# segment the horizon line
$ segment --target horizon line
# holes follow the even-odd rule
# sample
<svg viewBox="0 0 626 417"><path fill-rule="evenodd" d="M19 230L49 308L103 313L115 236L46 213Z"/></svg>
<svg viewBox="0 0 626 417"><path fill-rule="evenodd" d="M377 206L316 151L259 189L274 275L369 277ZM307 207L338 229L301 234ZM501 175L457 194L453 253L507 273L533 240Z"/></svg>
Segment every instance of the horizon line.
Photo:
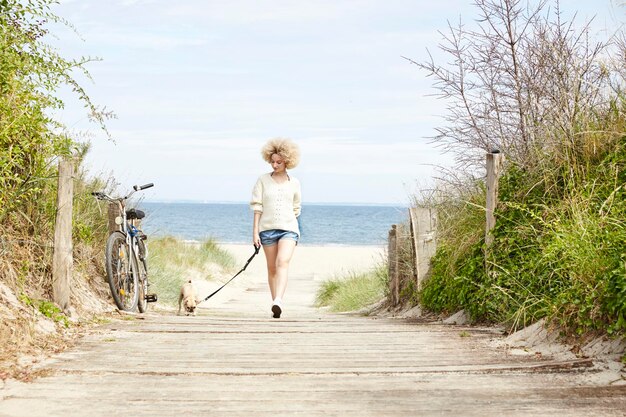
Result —
<svg viewBox="0 0 626 417"><path fill-rule="evenodd" d="M177 199L144 199L143 202L150 203L179 204L239 204L246 205L250 203L246 201L216 200L215 201L209 200ZM393 203L371 202L302 202L302 205L315 205L338 206L379 206L400 207L404 207L408 206L408 203Z"/></svg>

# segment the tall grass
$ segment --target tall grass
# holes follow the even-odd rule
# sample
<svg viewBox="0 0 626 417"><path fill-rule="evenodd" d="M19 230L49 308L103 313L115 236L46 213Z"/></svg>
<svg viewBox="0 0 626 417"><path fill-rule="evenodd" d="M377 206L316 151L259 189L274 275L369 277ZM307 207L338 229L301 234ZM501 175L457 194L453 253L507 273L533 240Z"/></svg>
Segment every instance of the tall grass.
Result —
<svg viewBox="0 0 626 417"><path fill-rule="evenodd" d="M235 267L235 259L230 253L220 247L214 240L210 239L198 244L183 242L171 237L165 237L149 241L148 256L148 265L150 276L150 292L157 292L160 302L171 305L177 303L181 285L189 279L200 279L211 280L222 274L232 271Z"/></svg>
<svg viewBox="0 0 626 417"><path fill-rule="evenodd" d="M328 280L322 283L318 291L316 298L316 305L319 307L329 307L329 310L335 312L345 312L358 310L384 298L388 279L386 265L381 265L369 271L362 273L354 273Z"/></svg>
<svg viewBox="0 0 626 417"><path fill-rule="evenodd" d="M566 164L536 166L535 170L521 169L511 164L500 180L500 200L496 213L497 223L493 232L494 241L485 258L484 237L471 242L467 228L475 222L477 214L484 218L484 210L469 211L455 199L439 206L444 212L438 250L433 262L432 276L420 293L421 302L431 310L451 312L463 307L477 320L506 323L514 330L545 317L558 323L571 333L582 334L593 331L620 333L626 331L626 212L626 135L618 139L607 133L601 153L598 146L594 155L579 154L576 160L570 154ZM480 236L484 230L484 220L476 224L475 235ZM613 126L624 131L623 121ZM592 139L597 141L598 133L594 132Z"/></svg>

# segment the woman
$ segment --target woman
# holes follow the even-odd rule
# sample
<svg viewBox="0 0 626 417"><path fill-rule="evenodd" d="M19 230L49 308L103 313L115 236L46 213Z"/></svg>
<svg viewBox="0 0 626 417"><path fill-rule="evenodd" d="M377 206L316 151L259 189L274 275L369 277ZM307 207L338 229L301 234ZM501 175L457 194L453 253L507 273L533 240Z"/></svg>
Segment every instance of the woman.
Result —
<svg viewBox="0 0 626 417"><path fill-rule="evenodd" d="M269 286L273 302L271 310L274 318L280 318L282 311L282 300L287 286L289 265L300 235L297 217L301 214L301 192L299 180L288 174L287 169L293 168L298 164L300 154L297 145L288 139L276 138L268 141L263 147L261 152L265 161L271 164L272 172L261 175L254 186L250 206L254 213L253 224L253 244L257 247L262 244L266 256Z"/></svg>

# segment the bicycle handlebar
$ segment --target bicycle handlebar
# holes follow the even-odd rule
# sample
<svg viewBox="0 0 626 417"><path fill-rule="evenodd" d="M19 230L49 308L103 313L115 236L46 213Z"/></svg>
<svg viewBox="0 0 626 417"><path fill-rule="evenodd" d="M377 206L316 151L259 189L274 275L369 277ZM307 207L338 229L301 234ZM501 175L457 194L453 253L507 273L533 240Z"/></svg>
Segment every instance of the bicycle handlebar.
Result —
<svg viewBox="0 0 626 417"><path fill-rule="evenodd" d="M91 195L97 198L98 199L107 199L110 197L105 194L106 193L100 192L91 192Z"/></svg>
<svg viewBox="0 0 626 417"><path fill-rule="evenodd" d="M98 199L103 200L116 201L120 201L128 199L134 192L143 190L154 186L153 182L139 186L139 185L133 186L133 191L123 197L114 198L109 196L103 192L100 191L96 192L91 192L91 194Z"/></svg>
<svg viewBox="0 0 626 417"><path fill-rule="evenodd" d="M149 184L142 185L140 186L136 185L132 188L136 191L138 191L146 189L154 186L154 184L152 183L147 183Z"/></svg>

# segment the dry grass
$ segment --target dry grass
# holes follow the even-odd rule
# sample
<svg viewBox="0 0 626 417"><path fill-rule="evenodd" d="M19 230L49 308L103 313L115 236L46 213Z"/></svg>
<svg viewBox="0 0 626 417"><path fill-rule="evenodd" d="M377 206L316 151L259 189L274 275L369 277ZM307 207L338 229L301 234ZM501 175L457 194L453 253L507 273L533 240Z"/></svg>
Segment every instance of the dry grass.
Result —
<svg viewBox="0 0 626 417"><path fill-rule="evenodd" d="M71 293L71 317L56 311L54 304L47 300L52 300L51 247L42 239L38 240L14 233L10 236L5 230L0 241L0 379L13 378L26 381L40 375L32 369L33 364L48 356L62 351L73 345L84 332L100 323L113 309L108 300L109 296L101 264L101 250L79 243L74 247L74 269Z"/></svg>

